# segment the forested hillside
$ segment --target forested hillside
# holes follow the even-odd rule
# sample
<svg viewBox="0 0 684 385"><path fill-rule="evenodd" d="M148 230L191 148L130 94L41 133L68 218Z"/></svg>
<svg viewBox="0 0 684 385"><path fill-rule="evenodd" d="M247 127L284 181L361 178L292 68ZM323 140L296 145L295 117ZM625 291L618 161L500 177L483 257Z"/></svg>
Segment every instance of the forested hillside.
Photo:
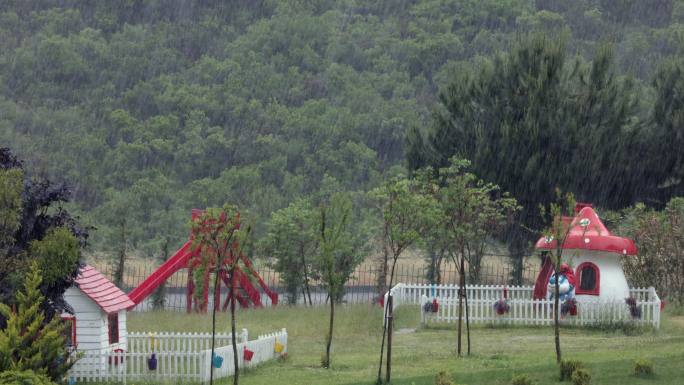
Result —
<svg viewBox="0 0 684 385"><path fill-rule="evenodd" d="M634 80L635 120L650 122L656 93L653 82L661 62L671 56L681 56L684 49L684 0L499 0L193 1L189 0L53 1L6 0L0 3L0 147L8 146L26 161L25 171L68 182L74 192L72 209L95 229L90 234L95 250L112 251L125 239L129 247L156 254L163 243L178 245L187 236L190 208L233 203L248 209L260 235L271 212L302 196L316 197L334 190L366 191L405 168L405 134L411 129L430 125L440 92L452 77L500 51L506 51L522 33L540 32L563 38L568 54L589 61L603 44L611 44L619 73Z"/></svg>

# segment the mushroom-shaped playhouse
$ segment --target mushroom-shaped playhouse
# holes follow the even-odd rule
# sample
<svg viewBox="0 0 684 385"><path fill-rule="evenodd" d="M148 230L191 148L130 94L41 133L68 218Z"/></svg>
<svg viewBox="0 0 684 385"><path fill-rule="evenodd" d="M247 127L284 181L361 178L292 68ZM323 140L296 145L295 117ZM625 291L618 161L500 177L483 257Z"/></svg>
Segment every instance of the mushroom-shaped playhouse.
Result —
<svg viewBox="0 0 684 385"><path fill-rule="evenodd" d="M661 302L654 288L630 288L622 268L621 258L637 255L637 250L632 240L614 235L608 231L590 204L579 204L575 208L575 217L563 217L563 222L569 226L560 246L562 261L558 274L558 309L555 302L555 274L551 256L557 252L558 241L544 236L536 242L536 249L541 252L543 259L542 269L536 279L535 286L485 285L470 285L466 287L468 302L462 301L458 298L462 293L457 285L428 285L399 283L391 289L396 302L402 305L419 302L422 323L449 322L458 322L459 307L467 306L470 323L498 323L532 325L548 325L554 322L554 312L558 313L565 324L586 325L601 323L613 324L626 322L658 328L660 324Z"/></svg>
<svg viewBox="0 0 684 385"><path fill-rule="evenodd" d="M621 263L622 256L636 255L637 251L634 242L630 239L613 235L604 225L590 204L578 203L575 209L575 218L567 217L562 219L571 226L562 247L562 259L565 263L560 273L559 282L565 285L565 291L562 287L559 295L569 294L574 290L574 297L579 302L595 301L608 302L616 302L623 301L630 297L630 290ZM537 277L534 290L534 299L547 299L553 295L549 288L553 281L553 265L547 253L554 253L557 246L557 240L543 237L537 241L535 248L541 251L543 258L542 269Z"/></svg>

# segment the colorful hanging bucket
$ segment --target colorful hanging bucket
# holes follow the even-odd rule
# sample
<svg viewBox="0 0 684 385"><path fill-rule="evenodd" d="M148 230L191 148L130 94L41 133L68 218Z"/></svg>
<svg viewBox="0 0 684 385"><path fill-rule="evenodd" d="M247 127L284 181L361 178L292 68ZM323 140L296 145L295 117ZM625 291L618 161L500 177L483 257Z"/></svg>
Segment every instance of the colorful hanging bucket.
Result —
<svg viewBox="0 0 684 385"><path fill-rule="evenodd" d="M245 361L251 361L252 357L253 359L254 352L249 350L245 347L244 349L243 356Z"/></svg>
<svg viewBox="0 0 684 385"><path fill-rule="evenodd" d="M212 359L212 363L214 368L221 368L223 361L223 357L222 357L218 355L214 355Z"/></svg>
<svg viewBox="0 0 684 385"><path fill-rule="evenodd" d="M276 342L274 346L274 351L279 354L283 352L284 348L284 345L278 342Z"/></svg>
<svg viewBox="0 0 684 385"><path fill-rule="evenodd" d="M151 356L147 361L148 367L149 370L153 371L157 369L157 364L158 362L155 354L153 352Z"/></svg>

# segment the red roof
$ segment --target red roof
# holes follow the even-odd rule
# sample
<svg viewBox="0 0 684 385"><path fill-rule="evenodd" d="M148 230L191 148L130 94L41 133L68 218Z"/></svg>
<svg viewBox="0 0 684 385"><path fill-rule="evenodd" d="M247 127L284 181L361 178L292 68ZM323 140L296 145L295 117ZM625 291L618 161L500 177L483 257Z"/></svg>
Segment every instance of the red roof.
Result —
<svg viewBox="0 0 684 385"><path fill-rule="evenodd" d="M637 255L637 249L633 240L614 235L607 229L591 206L584 204L570 224L571 228L565 241L561 248L566 249L580 249L611 252L627 255ZM540 249L556 249L556 240L552 239L548 240L542 236L536 243L535 248Z"/></svg>
<svg viewBox="0 0 684 385"><path fill-rule="evenodd" d="M77 287L99 306L108 314L131 307L135 305L126 294L93 267L89 265L84 265L75 281Z"/></svg>

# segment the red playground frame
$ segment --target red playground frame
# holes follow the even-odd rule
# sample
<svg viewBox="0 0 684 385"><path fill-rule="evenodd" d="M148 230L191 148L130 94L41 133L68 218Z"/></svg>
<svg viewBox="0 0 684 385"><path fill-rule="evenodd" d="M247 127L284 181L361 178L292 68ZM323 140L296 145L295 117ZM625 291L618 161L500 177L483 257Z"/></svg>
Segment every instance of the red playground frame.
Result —
<svg viewBox="0 0 684 385"><path fill-rule="evenodd" d="M192 279L193 269L197 267L191 261L196 260L199 251L197 247L193 248L193 239L191 238L165 262L139 285L127 295L136 305L141 302L178 270L188 268L188 276L186 307L189 314L194 308L201 312L207 312L209 289L209 280L211 272L215 270L215 266L205 271L203 279L203 289L204 301L200 303L195 299L193 307L193 302L195 287ZM229 278L225 271L221 271L220 280L230 289L221 308L220 289L214 299L214 306L216 310L225 310L230 303L230 291L235 290L235 298L243 308L249 307L251 302L256 307L262 307L261 294L254 286L251 277L255 279L269 298L274 306L278 304L278 293L272 291L254 269L252 264L243 253L238 256L248 272L236 267L234 278L234 282L230 282ZM192 220L203 214L203 210L192 209Z"/></svg>

